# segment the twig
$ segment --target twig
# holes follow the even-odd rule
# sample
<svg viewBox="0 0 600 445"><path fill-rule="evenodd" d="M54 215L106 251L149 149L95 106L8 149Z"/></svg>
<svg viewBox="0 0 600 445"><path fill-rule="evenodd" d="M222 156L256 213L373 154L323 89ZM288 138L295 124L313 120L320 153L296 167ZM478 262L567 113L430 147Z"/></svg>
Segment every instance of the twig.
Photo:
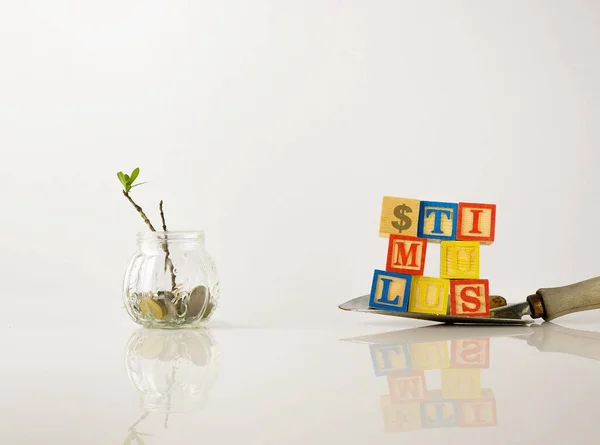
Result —
<svg viewBox="0 0 600 445"><path fill-rule="evenodd" d="M151 231L155 232L156 230L155 229L144 212L140 206L135 203L129 194L129 193L124 190L123 189L123 193L125 196L134 207L141 216L145 223L147 224Z"/></svg>
<svg viewBox="0 0 600 445"><path fill-rule="evenodd" d="M168 245L167 228L163 208L163 201L161 200L159 204L160 214L162 222L162 227L165 234L164 236L165 238L165 272L168 266L170 270L172 291L174 292L176 289L176 279L173 264L170 258L170 253Z"/></svg>
<svg viewBox="0 0 600 445"><path fill-rule="evenodd" d="M151 231L156 232L155 228L153 226L143 210L139 205L135 203L127 191L123 190L124 195L134 207L140 215ZM171 279L172 287L172 291L175 291L176 287L176 279L172 262L169 257L169 250L166 242L161 245L166 257L170 266ZM162 200L161 202L161 216L163 220L163 227L166 233L166 226L164 223L164 215L162 212ZM165 239L166 241L166 234Z"/></svg>

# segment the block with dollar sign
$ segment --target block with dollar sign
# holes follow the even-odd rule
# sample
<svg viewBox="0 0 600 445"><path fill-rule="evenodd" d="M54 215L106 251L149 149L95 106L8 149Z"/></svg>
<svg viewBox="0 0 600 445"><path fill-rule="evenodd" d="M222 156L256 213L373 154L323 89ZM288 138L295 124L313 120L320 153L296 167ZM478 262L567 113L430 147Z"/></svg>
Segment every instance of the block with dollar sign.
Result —
<svg viewBox="0 0 600 445"><path fill-rule="evenodd" d="M416 237L419 222L420 208L420 201L413 199L396 197L384 196L382 203L379 232L379 237L387 237L391 234L398 234Z"/></svg>
<svg viewBox="0 0 600 445"><path fill-rule="evenodd" d="M386 270L388 271L413 275L423 275L425 266L427 243L426 239L395 234L389 235L388 249L388 253L386 265Z"/></svg>

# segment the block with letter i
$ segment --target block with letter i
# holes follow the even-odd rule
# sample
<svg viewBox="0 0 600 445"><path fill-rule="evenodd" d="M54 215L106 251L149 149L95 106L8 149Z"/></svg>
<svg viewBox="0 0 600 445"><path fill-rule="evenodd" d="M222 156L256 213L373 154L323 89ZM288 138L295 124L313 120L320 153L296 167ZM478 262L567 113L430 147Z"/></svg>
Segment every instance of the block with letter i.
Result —
<svg viewBox="0 0 600 445"><path fill-rule="evenodd" d="M489 283L488 279L477 279L473 280L450 280L450 314L458 316L472 316L477 317L490 315L490 306Z"/></svg>
<svg viewBox="0 0 600 445"><path fill-rule="evenodd" d="M389 236L388 252L386 266L386 271L415 275L423 275L425 265L427 245L427 240L422 238L413 237L402 235L393 234Z"/></svg>
<svg viewBox="0 0 600 445"><path fill-rule="evenodd" d="M441 241L440 269L440 277L450 279L478 279L480 266L480 243L471 241Z"/></svg>
<svg viewBox="0 0 600 445"><path fill-rule="evenodd" d="M412 276L410 275L379 270L375 270L371 290L369 301L369 307L384 310L400 312L407 312L409 300L411 290Z"/></svg>
<svg viewBox="0 0 600 445"><path fill-rule="evenodd" d="M497 415L495 398L492 389L482 389L481 397L473 400L461 400L458 405L459 411L459 423L460 427L487 427L497 425Z"/></svg>
<svg viewBox="0 0 600 445"><path fill-rule="evenodd" d="M495 236L496 212L496 204L490 204L464 203L459 203L458 210L457 232L456 237L457 240L476 241L486 244L490 244L494 242Z"/></svg>

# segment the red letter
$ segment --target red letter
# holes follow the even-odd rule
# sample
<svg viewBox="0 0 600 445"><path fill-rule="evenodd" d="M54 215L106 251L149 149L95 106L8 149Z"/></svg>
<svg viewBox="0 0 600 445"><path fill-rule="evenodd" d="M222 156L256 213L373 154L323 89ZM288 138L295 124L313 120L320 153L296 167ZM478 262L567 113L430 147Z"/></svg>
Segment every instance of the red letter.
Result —
<svg viewBox="0 0 600 445"><path fill-rule="evenodd" d="M419 245L418 243L412 243L409 248L407 253L405 249L405 241L399 240L396 244L397 250L397 254L395 260L395 266L403 265L404 266L414 267L418 267L416 263L417 250ZM410 264L406 264L410 261Z"/></svg>
<svg viewBox="0 0 600 445"><path fill-rule="evenodd" d="M480 296L481 287L477 286L471 287L464 287L461 291L460 296L463 301L462 306L462 312L476 312L480 311L481 301L478 297ZM466 295L469 291L475 294L475 296L471 295ZM473 307L467 307L467 303L475 306Z"/></svg>
<svg viewBox="0 0 600 445"><path fill-rule="evenodd" d="M470 209L473 215L473 225L471 230L469 233L479 234L483 233L479 230L479 218L480 214L484 211L481 209Z"/></svg>

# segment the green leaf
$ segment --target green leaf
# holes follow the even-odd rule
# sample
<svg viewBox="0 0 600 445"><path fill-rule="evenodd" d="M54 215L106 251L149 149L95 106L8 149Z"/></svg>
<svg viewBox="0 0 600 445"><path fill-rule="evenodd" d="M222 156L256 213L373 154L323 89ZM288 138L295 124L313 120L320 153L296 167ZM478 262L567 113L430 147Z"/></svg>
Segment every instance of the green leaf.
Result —
<svg viewBox="0 0 600 445"><path fill-rule="evenodd" d="M132 186L129 188L133 188L147 183L149 182L141 182L143 183L139 183Z"/></svg>
<svg viewBox="0 0 600 445"><path fill-rule="evenodd" d="M122 184L125 189L127 186L127 182L123 173L124 172L119 172L118 171L117 176L119 180Z"/></svg>
<svg viewBox="0 0 600 445"><path fill-rule="evenodd" d="M134 182L137 178L139 174L140 170L139 168L135 168L131 174L130 181L131 184L135 183Z"/></svg>
<svg viewBox="0 0 600 445"><path fill-rule="evenodd" d="M124 177L125 179L127 184L130 184L131 182L129 175L125 174L124 173Z"/></svg>

